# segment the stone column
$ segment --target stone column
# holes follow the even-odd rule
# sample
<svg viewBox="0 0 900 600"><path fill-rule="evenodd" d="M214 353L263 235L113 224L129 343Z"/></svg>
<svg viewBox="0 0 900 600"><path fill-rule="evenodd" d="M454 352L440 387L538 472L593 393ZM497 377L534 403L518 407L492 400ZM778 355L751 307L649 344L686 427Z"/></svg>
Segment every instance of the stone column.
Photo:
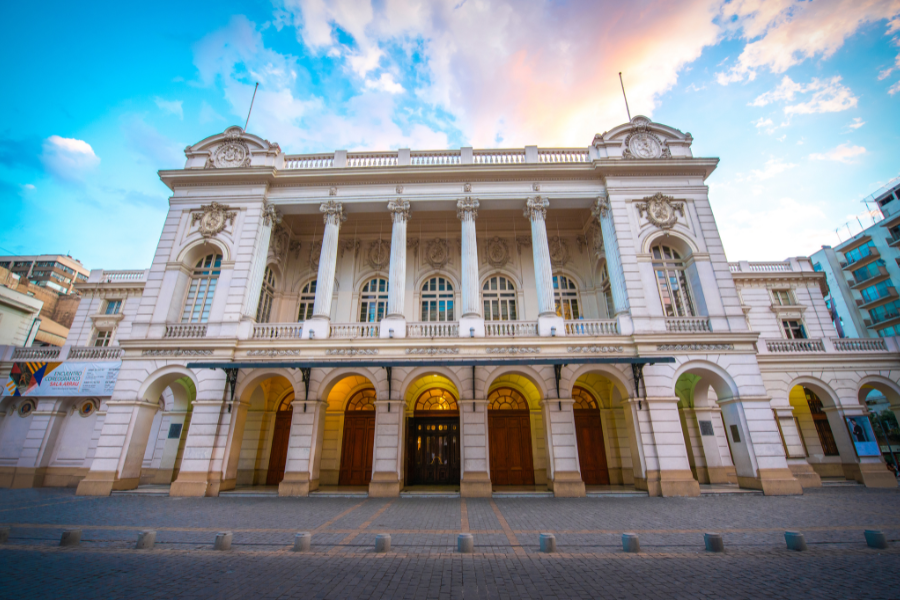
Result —
<svg viewBox="0 0 900 600"><path fill-rule="evenodd" d="M317 277L317 285L312 318L304 323L303 338L326 339L330 332L330 313L333 295L338 247L338 238L341 225L346 219L342 210L342 204L330 200L320 206L325 225Z"/></svg>
<svg viewBox="0 0 900 600"><path fill-rule="evenodd" d="M400 492L401 448L404 402L398 400L379 400L374 403L376 408L372 476L369 486L369 497L398 497Z"/></svg>
<svg viewBox="0 0 900 600"><path fill-rule="evenodd" d="M582 497L586 495L585 486L581 477L574 418L574 400L570 398L555 400L547 399L541 400L549 459L548 481L556 497Z"/></svg>
<svg viewBox="0 0 900 600"><path fill-rule="evenodd" d="M263 279L265 272L272 230L275 225L281 222L282 218L275 208L264 200L261 216L261 221L250 268L248 285L245 289L244 308L241 318L250 319L255 319L257 311Z"/></svg>
<svg viewBox="0 0 900 600"><path fill-rule="evenodd" d="M702 449L708 481L713 484L722 483L737 483L737 475L731 460L730 454L727 450L727 441L723 440L725 433L721 421L721 409L717 407L696 407L691 410L698 429L698 439ZM709 422L712 429L712 435L704 434L702 421ZM726 451L722 452L720 439L726 444Z"/></svg>
<svg viewBox="0 0 900 600"><path fill-rule="evenodd" d="M292 402L292 422L284 478L279 485L279 496L305 496L319 487L319 472L325 424L325 417L327 402L323 400L313 400L307 401L296 399Z"/></svg>
<svg viewBox="0 0 900 600"><path fill-rule="evenodd" d="M461 296L462 300L461 315L459 321L459 337L485 337L484 319L481 310L479 278L475 222L480 202L475 198L467 197L458 201L457 206L457 215L461 222Z"/></svg>
<svg viewBox="0 0 900 600"><path fill-rule="evenodd" d="M606 193L599 196L591 212L600 224L603 241L615 312L617 316L623 313L628 313L629 306L623 270L613 218L612 210L609 203Z"/></svg>
<svg viewBox="0 0 900 600"><path fill-rule="evenodd" d="M388 301L388 315L380 322L380 338L390 338L392 329L394 338L406 338L406 321L404 313L405 286L406 280L406 232L410 211L410 203L402 198L398 198L389 202L388 209L393 217L390 259Z"/></svg>
<svg viewBox="0 0 900 600"><path fill-rule="evenodd" d="M788 467L793 475L800 483L803 488L815 488L822 487L821 477L815 471L807 460L802 435L793 416L793 406L782 407L773 407L773 409L786 451Z"/></svg>
<svg viewBox="0 0 900 600"><path fill-rule="evenodd" d="M538 326L538 332L540 336L565 336L565 326L564 319L556 314L552 276L552 268L545 222L546 210L550 202L545 198L538 196L527 199L524 215L531 223L533 258L535 273L535 283L539 309Z"/></svg>
<svg viewBox="0 0 900 600"><path fill-rule="evenodd" d="M483 399L460 400L461 470L461 476L460 493L461 497L483 497L490 498L492 494L492 486L490 478L488 430L488 401Z"/></svg>

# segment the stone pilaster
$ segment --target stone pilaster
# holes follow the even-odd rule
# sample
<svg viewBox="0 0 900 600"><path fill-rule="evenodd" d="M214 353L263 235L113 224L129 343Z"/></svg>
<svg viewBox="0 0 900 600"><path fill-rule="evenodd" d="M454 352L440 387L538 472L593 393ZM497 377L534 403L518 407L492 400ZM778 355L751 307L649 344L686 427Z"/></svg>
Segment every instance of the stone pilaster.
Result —
<svg viewBox="0 0 900 600"><path fill-rule="evenodd" d="M284 478L279 485L279 496L305 496L319 487L319 466L321 458L327 401L307 401L296 399L292 403L292 422Z"/></svg>
<svg viewBox="0 0 900 600"><path fill-rule="evenodd" d="M325 225L318 269L316 294L314 302L313 317L304 323L303 334L304 338L326 339L330 332L330 313L333 296L340 226L347 218L343 215L342 204L330 200L320 206Z"/></svg>
<svg viewBox="0 0 900 600"><path fill-rule="evenodd" d="M462 307L459 323L459 337L485 337L484 319L481 310L476 232L475 223L480 202L475 198L467 197L458 201L457 206L457 215L461 222L461 291Z"/></svg>
<svg viewBox="0 0 900 600"><path fill-rule="evenodd" d="M461 439L461 473L460 496L465 497L485 497L490 498L492 494L492 485L490 480L487 400L480 399L476 400L463 400L459 401L460 413Z"/></svg>
<svg viewBox="0 0 900 600"><path fill-rule="evenodd" d="M549 201L545 198L538 196L527 199L524 215L531 223L533 259L535 272L535 281L539 312L538 323L538 335L543 336L565 336L565 326L564 319L556 314L554 296L552 268L545 219Z"/></svg>
<svg viewBox="0 0 900 600"><path fill-rule="evenodd" d="M570 398L553 400L549 399L542 400L541 405L546 432L546 440L549 457L548 483L556 497L585 497L585 486L581 477L574 418L574 400Z"/></svg>
<svg viewBox="0 0 900 600"><path fill-rule="evenodd" d="M398 198L389 202L388 209L392 216L392 231L389 274L388 307L388 315L380 323L380 338L388 338L392 336L392 329L394 338L406 338L406 320L404 314L404 308L406 273L406 233L410 212L410 203L402 198Z"/></svg>
<svg viewBox="0 0 900 600"><path fill-rule="evenodd" d="M401 428L403 421L403 401L380 400L375 402L376 409L372 476L369 486L369 497L395 497L399 496L401 484L400 480L401 440Z"/></svg>
<svg viewBox="0 0 900 600"><path fill-rule="evenodd" d="M66 415L65 411L60 410L60 401L55 399L42 399L37 399L37 404L32 416L30 426L26 435L17 464L11 486L13 488L24 488L39 487L44 484L44 478L60 431Z"/></svg>
<svg viewBox="0 0 900 600"><path fill-rule="evenodd" d="M611 289L616 315L628 312L629 306L624 275L613 218L607 195L605 193L599 196L592 210L592 214L600 224Z"/></svg>

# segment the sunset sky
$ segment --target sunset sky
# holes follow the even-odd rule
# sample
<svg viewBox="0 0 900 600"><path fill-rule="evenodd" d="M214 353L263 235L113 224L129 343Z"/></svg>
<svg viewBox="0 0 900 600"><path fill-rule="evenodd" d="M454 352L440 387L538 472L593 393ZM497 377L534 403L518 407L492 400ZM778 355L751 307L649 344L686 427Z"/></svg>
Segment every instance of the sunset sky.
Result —
<svg viewBox="0 0 900 600"><path fill-rule="evenodd" d="M693 155L720 157L720 167L709 180L710 196L729 260L776 260L809 253L839 241L834 229L865 214L861 199L900 174L900 0L570 1L401 0L328 2L322 0L244 1L223 0L213 3L12 3L0 7L5 86L0 101L0 206L4 225L0 253L69 253L91 268L144 268L150 265L167 209L167 191L155 171L184 166L184 147L245 120L255 81L261 84L248 129L293 153L364 149L475 147L588 146L593 136L627 120L617 74L622 70L632 111L694 135Z"/></svg>

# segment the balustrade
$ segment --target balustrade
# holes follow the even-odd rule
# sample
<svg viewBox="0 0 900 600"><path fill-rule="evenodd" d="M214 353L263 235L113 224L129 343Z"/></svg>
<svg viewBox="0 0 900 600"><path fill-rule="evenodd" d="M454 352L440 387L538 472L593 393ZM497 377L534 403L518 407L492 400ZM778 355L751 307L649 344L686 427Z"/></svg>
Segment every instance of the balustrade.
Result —
<svg viewBox="0 0 900 600"><path fill-rule="evenodd" d="M73 347L69 349L68 360L116 360L121 358L124 353L124 349L117 347Z"/></svg>
<svg viewBox="0 0 900 600"><path fill-rule="evenodd" d="M334 167L334 154L318 154L316 155L285 156L284 169L311 169L330 168Z"/></svg>
<svg viewBox="0 0 900 600"><path fill-rule="evenodd" d="M681 317L677 318L666 318L666 328L668 332L691 333L700 333L712 331L708 317Z"/></svg>
<svg viewBox="0 0 900 600"><path fill-rule="evenodd" d="M399 160L397 152L374 152L372 153L352 153L347 155L347 167L372 167L395 166L399 165Z"/></svg>
<svg viewBox="0 0 900 600"><path fill-rule="evenodd" d="M473 154L473 160L475 164L519 164L525 162L525 154L524 150L476 150Z"/></svg>
<svg viewBox="0 0 900 600"><path fill-rule="evenodd" d="M136 281L143 281L145 277L145 270L122 270L118 271L103 271L103 282L110 283Z"/></svg>
<svg viewBox="0 0 900 600"><path fill-rule="evenodd" d="M349 323L347 324L331 324L330 329L330 337L347 339L350 338L379 338L379 323Z"/></svg>
<svg viewBox="0 0 900 600"><path fill-rule="evenodd" d="M416 151L410 153L410 165L457 165L461 163L461 154L459 150L449 150L447 151Z"/></svg>
<svg viewBox="0 0 900 600"><path fill-rule="evenodd" d="M603 319L601 320L567 320L565 323L566 335L579 336L601 336L618 335L618 325L616 319Z"/></svg>
<svg viewBox="0 0 900 600"><path fill-rule="evenodd" d="M201 338L206 336L207 330L207 324L167 324L164 338L171 338L181 339L190 338Z"/></svg>
<svg viewBox="0 0 900 600"><path fill-rule="evenodd" d="M880 338L862 338L858 339L838 338L833 338L832 341L836 350L843 352L866 351L888 351L884 340Z"/></svg>
<svg viewBox="0 0 900 600"><path fill-rule="evenodd" d="M58 358L61 350L59 347L23 347L14 349L12 360L49 360Z"/></svg>
<svg viewBox="0 0 900 600"><path fill-rule="evenodd" d="M459 336L458 329L458 322L412 322L407 324L407 336L413 338L454 338Z"/></svg>
<svg viewBox="0 0 900 600"><path fill-rule="evenodd" d="M485 321L485 335L488 337L534 337L538 335L537 330L537 323L526 321Z"/></svg>
<svg viewBox="0 0 900 600"><path fill-rule="evenodd" d="M769 352L777 353L798 352L825 352L825 348L822 339L795 339L793 340L766 340L766 345Z"/></svg>
<svg viewBox="0 0 900 600"><path fill-rule="evenodd" d="M538 149L539 162L544 163L565 163L588 162L588 153L587 149L569 149L558 148L554 149Z"/></svg>
<svg viewBox="0 0 900 600"><path fill-rule="evenodd" d="M303 323L288 323L286 324L258 324L253 326L251 339L300 339L303 327Z"/></svg>

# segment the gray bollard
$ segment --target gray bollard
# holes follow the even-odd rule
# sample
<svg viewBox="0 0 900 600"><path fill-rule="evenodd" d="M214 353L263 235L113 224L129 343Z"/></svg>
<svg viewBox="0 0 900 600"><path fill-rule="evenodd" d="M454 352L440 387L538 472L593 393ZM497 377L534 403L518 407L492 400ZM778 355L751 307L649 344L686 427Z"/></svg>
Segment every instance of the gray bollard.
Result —
<svg viewBox="0 0 900 600"><path fill-rule="evenodd" d="M462 533L458 535L457 546L457 551L460 553L472 553L474 550L474 539L472 534L468 533Z"/></svg>
<svg viewBox="0 0 900 600"><path fill-rule="evenodd" d="M4 528L0 528L0 544L6 543L8 541L10 532L10 528L8 527L2 527Z"/></svg>
<svg viewBox="0 0 900 600"><path fill-rule="evenodd" d="M380 553L390 552L391 542L391 538L390 534L377 534L375 541L375 552Z"/></svg>
<svg viewBox="0 0 900 600"><path fill-rule="evenodd" d="M232 532L221 532L216 535L214 546L214 550L220 550L225 551L231 549L232 540L233 536Z"/></svg>
<svg viewBox="0 0 900 600"><path fill-rule="evenodd" d="M872 530L865 530L864 534L868 547L876 549L887 549L888 545L886 537L882 531Z"/></svg>
<svg viewBox="0 0 900 600"><path fill-rule="evenodd" d="M294 540L293 551L302 552L306 552L310 550L311 542L311 533L307 532L296 533Z"/></svg>
<svg viewBox="0 0 900 600"><path fill-rule="evenodd" d="M544 553L552 553L556 551L556 540L554 535L549 533L541 533L539 539L540 551Z"/></svg>
<svg viewBox="0 0 900 600"><path fill-rule="evenodd" d="M632 533L625 533L622 535L622 539L623 551L631 553L636 553L640 552L639 535Z"/></svg>
<svg viewBox="0 0 900 600"><path fill-rule="evenodd" d="M711 552L724 552L724 543L721 534L715 533L704 533L704 540L706 551Z"/></svg>
<svg viewBox="0 0 900 600"><path fill-rule="evenodd" d="M136 544L135 549L153 549L155 543L156 533L155 531L144 531L139 533Z"/></svg>
<svg viewBox="0 0 900 600"><path fill-rule="evenodd" d="M82 532L81 530L67 530L62 533L60 544L60 546L67 547L74 547L79 545L81 540Z"/></svg>
<svg viewBox="0 0 900 600"><path fill-rule="evenodd" d="M787 547L789 550L802 551L807 550L807 547L804 535L799 532L794 532L788 531L784 534Z"/></svg>

